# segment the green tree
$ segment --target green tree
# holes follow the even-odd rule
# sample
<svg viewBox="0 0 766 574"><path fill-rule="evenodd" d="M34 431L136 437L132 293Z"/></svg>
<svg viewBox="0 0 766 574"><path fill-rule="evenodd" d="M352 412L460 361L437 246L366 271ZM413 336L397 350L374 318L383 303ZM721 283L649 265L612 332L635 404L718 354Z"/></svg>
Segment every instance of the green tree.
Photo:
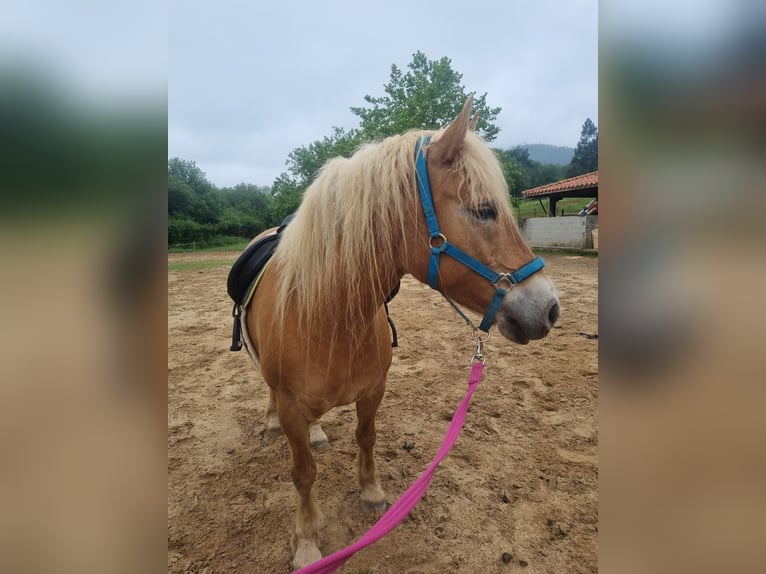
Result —
<svg viewBox="0 0 766 574"><path fill-rule="evenodd" d="M185 217L200 224L208 225L207 229L214 229L221 216L225 202L220 192L207 178L204 172L197 166L195 162L174 157L168 160L168 172L169 214L171 209L180 209ZM202 231L195 229L194 233L202 233ZM189 196L189 189L194 193Z"/></svg>
<svg viewBox="0 0 766 574"><path fill-rule="evenodd" d="M340 156L350 157L362 141L358 130L347 131L338 127L333 127L333 135L316 141L306 146L302 146L293 150L288 156L287 164L289 172L296 178L300 185L307 185L314 179L321 168L329 159Z"/></svg>
<svg viewBox="0 0 766 574"><path fill-rule="evenodd" d="M549 163L538 163L538 165L532 187L535 187L558 181L565 178L565 166Z"/></svg>
<svg viewBox="0 0 766 574"><path fill-rule="evenodd" d="M529 150L520 146L507 150L495 150L502 166L511 197L520 199L523 191L532 188L563 179L563 166L552 164L544 164L530 158Z"/></svg>
<svg viewBox="0 0 766 574"><path fill-rule="evenodd" d="M172 216L178 214L186 214L191 212L196 199L194 191L189 185L174 175L169 173L168 178L168 214Z"/></svg>
<svg viewBox="0 0 766 574"><path fill-rule="evenodd" d="M265 229L277 224L273 217L273 201L270 188L245 183L241 183L231 188L220 189L210 182L195 162L174 157L168 160L168 241L171 245L175 244L208 241L222 235L228 236L253 237Z"/></svg>
<svg viewBox="0 0 766 574"><path fill-rule="evenodd" d="M219 190L226 205L225 210L231 210L239 214L238 219L232 216L232 211L227 211L228 221L237 221L242 230L241 232L221 231L225 235L255 236L266 228L279 224L272 219L272 199L270 189L251 184L241 183L231 188L224 188Z"/></svg>
<svg viewBox="0 0 766 574"><path fill-rule="evenodd" d="M280 222L288 215L296 211L301 202L303 193L308 183L304 182L300 182L286 173L283 173L277 177L272 186L271 216L273 221Z"/></svg>
<svg viewBox="0 0 766 574"><path fill-rule="evenodd" d="M521 196L521 191L529 187L529 177L526 169L509 150L504 150L496 149L495 152L500 162L511 198L517 198Z"/></svg>
<svg viewBox="0 0 766 574"><path fill-rule="evenodd" d="M566 177L571 177L582 174L592 172L598 170L598 132L597 128L590 118L587 118L582 127L580 139L578 143L572 160L567 169Z"/></svg>
<svg viewBox="0 0 766 574"><path fill-rule="evenodd" d="M194 161L184 160L177 157L174 157L168 160L168 176L174 176L186 184L199 195L203 195L213 190L214 186L207 178L205 173L198 167Z"/></svg>
<svg viewBox="0 0 766 574"><path fill-rule="evenodd" d="M272 218L279 220L299 207L303 193L327 160L337 156L348 157L364 142L376 140L417 128L426 129L436 129L445 126L458 115L468 95L465 88L461 83L462 75L452 69L450 59L430 60L420 51L414 54L407 72L403 73L396 65L392 65L390 81L384 85L386 95L381 97L365 96L365 100L372 107L352 107L351 111L360 118L359 127L348 130L333 126L331 135L307 145L295 149L287 156L287 172L280 175L272 184ZM489 108L485 94L474 98L474 110L479 112L477 131L488 141L495 138L500 129L492 123L502 108Z"/></svg>
<svg viewBox="0 0 766 574"><path fill-rule="evenodd" d="M298 208L304 191L315 178L320 169L329 159L340 156L349 157L362 142L359 131L333 127L333 134L306 146L298 147L289 153L287 162L288 172L280 174L273 183L271 190L271 219L277 224Z"/></svg>
<svg viewBox="0 0 766 574"><path fill-rule="evenodd" d="M365 140L380 139L412 129L437 129L446 125L458 115L468 95L461 82L463 75L452 69L451 60L446 57L436 60L429 60L424 53L417 51L408 65L408 71L404 74L395 64L391 66L390 82L384 85L385 96L377 97L366 95L364 99L371 107L351 107L351 111L360 118L360 130ZM488 107L485 94L474 98L474 110L479 112L477 131L488 141L493 141L500 129L492 123L502 109Z"/></svg>
<svg viewBox="0 0 766 574"><path fill-rule="evenodd" d="M168 222L168 243L171 245L181 243L201 242L215 234L211 224L202 224L189 217L179 216L174 215L169 217Z"/></svg>

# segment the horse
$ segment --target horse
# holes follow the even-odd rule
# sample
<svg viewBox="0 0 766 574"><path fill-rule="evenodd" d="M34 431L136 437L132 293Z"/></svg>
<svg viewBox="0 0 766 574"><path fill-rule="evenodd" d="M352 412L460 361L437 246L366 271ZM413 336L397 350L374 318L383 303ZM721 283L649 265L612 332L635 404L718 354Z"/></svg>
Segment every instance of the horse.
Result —
<svg viewBox="0 0 766 574"><path fill-rule="evenodd" d="M284 432L291 452L291 475L296 493L296 513L291 542L295 570L322 558L317 539L324 518L311 493L318 470L311 451L329 447L319 419L335 406L355 403L357 418L355 436L359 447L355 465L363 512L385 511L386 498L380 482L374 452L376 437L375 416L384 394L386 377L392 358L391 335L384 302L406 273L432 286L452 301L481 314L490 307L481 326L485 332L495 323L503 336L520 345L545 336L559 316L558 293L519 232L511 211L506 183L496 155L474 131L476 116L470 119L472 100L469 96L457 118L442 130L415 130L362 146L349 158L330 159L306 191L292 222L285 230L248 306L241 313L243 343L270 390L264 433L270 438ZM430 188L426 199L422 187Z"/></svg>

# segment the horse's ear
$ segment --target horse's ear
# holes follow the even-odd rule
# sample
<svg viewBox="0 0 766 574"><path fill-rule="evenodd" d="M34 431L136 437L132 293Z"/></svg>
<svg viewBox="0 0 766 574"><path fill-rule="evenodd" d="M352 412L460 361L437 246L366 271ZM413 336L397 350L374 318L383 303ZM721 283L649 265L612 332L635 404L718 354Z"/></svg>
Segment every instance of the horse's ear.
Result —
<svg viewBox="0 0 766 574"><path fill-rule="evenodd" d="M477 110L473 115L471 118L468 129L472 132L475 132L478 123L479 117L479 111Z"/></svg>
<svg viewBox="0 0 766 574"><path fill-rule="evenodd" d="M468 129L469 119L473 96L469 95L459 115L432 144L429 153L433 158L442 163L451 164L455 162L461 152L466 133Z"/></svg>

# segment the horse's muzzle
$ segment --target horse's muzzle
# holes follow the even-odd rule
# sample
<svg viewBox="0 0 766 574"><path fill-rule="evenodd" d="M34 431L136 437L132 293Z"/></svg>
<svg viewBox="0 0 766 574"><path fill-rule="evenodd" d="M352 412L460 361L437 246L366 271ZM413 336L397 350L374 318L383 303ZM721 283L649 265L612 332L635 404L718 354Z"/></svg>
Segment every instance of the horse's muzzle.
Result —
<svg viewBox="0 0 766 574"><path fill-rule="evenodd" d="M524 345L530 341L544 338L559 318L560 314L560 305L555 290L550 283L546 281L547 285L540 285L521 293L522 289L514 293L517 288L511 291L503 302L497 317L497 325L501 334L513 342Z"/></svg>

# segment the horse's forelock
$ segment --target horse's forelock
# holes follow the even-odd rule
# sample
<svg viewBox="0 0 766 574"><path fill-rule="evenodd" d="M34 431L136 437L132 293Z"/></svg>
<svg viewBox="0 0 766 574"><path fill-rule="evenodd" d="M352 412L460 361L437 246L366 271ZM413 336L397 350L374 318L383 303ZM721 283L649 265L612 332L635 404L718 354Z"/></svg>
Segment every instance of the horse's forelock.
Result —
<svg viewBox="0 0 766 574"><path fill-rule="evenodd" d="M493 201L497 207L499 215L508 220L513 218L506 181L497 156L484 142L478 135L469 133L464 143L464 152L459 161L458 171L462 174L464 182L461 188L461 199L466 205L477 206L489 199Z"/></svg>

